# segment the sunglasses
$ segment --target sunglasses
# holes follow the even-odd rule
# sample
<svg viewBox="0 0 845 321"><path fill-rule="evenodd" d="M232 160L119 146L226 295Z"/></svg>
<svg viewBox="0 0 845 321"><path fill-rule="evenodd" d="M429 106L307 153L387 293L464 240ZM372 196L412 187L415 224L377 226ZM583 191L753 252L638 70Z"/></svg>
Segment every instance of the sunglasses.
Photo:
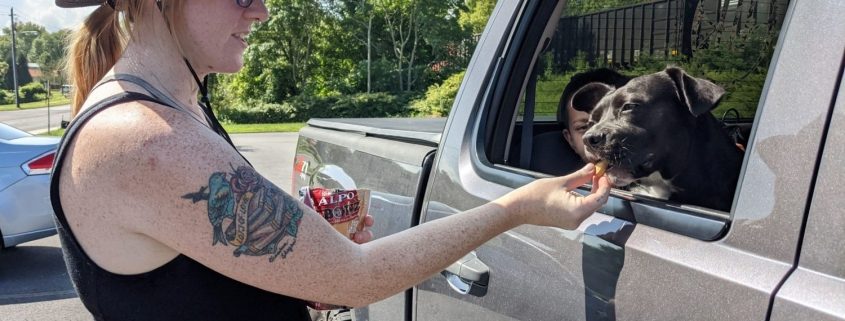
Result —
<svg viewBox="0 0 845 321"><path fill-rule="evenodd" d="M235 0L236 4L240 7L245 8L245 9L250 7L253 2L253 0ZM108 4L113 8L114 8L114 0L107 0ZM156 3L160 10L161 10L162 4L161 5L161 0L156 0Z"/></svg>
<svg viewBox="0 0 845 321"><path fill-rule="evenodd" d="M241 7L244 8L249 8L253 2L253 0L235 0L236 4Z"/></svg>

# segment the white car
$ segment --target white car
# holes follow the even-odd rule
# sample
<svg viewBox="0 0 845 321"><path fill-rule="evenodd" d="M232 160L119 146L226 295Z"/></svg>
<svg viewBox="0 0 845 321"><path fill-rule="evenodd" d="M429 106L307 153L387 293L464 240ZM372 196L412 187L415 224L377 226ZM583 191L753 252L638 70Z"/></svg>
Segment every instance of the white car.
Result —
<svg viewBox="0 0 845 321"><path fill-rule="evenodd" d="M56 234L52 208L49 196L50 175L55 154L60 138L35 136L0 122L0 238L0 249L12 247L22 243L38 239Z"/></svg>

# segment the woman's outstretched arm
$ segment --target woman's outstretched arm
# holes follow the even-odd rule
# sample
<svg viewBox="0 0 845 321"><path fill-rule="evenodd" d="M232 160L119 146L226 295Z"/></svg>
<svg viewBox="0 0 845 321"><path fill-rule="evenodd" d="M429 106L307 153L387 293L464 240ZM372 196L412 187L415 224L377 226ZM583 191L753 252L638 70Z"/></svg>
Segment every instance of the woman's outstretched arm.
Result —
<svg viewBox="0 0 845 321"><path fill-rule="evenodd" d="M100 184L110 184L108 199L125 204L137 210L119 212L109 221L126 231L139 234L191 258L229 277L262 289L308 300L352 306L361 306L380 300L415 285L443 269L496 235L523 224L531 224L574 229L606 201L610 189L605 178L593 183L594 191L585 197L569 191L592 180L594 169L591 164L570 176L538 180L485 205L424 224L390 236L359 245L340 235L319 215L259 175L223 140L209 129L177 112L163 107L128 106L123 108L141 112L135 119L129 118L108 135L91 131L85 141L109 140L108 146L121 146L118 150L97 152L95 143L75 146L95 158L100 172L120 173L120 179L100 179ZM86 171L68 171L76 180L98 179L80 176ZM74 158L84 164L86 159Z"/></svg>

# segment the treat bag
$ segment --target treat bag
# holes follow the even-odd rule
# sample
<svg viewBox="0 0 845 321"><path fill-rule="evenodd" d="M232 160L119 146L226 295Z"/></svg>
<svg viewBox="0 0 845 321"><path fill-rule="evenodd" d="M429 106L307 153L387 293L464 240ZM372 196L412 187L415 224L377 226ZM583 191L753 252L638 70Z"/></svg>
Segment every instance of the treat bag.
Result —
<svg viewBox="0 0 845 321"><path fill-rule="evenodd" d="M349 190L318 188L302 187L299 192L300 200L307 206L313 209L325 219L341 234L351 239L354 233L363 229L363 220L367 215L369 207L370 195L370 191L366 189ZM319 310L348 309L347 307L333 305L316 302L309 302L309 307Z"/></svg>

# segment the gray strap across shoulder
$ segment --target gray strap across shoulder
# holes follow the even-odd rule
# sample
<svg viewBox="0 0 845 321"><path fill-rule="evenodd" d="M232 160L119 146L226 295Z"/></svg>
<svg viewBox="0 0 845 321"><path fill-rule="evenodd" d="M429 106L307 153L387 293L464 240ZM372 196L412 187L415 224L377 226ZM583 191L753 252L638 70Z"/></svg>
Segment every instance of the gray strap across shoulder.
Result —
<svg viewBox="0 0 845 321"><path fill-rule="evenodd" d="M180 106L168 96L164 94L149 83L141 78L130 74L126 74L118 73L119 74L107 75L102 79L93 87L91 91L92 91L103 84L114 81L124 81L129 82L141 87L152 95L152 97L164 102L169 105L174 106Z"/></svg>
<svg viewBox="0 0 845 321"><path fill-rule="evenodd" d="M167 105L183 111L175 101L168 96L164 94L142 78L129 74L116 73L118 74L107 75L90 90L92 91L105 83L115 81L126 81L141 87L151 94L153 98L157 99ZM235 146L228 134L207 106L200 105L204 111L203 115L208 125L210 125L213 130L227 141L234 148Z"/></svg>

